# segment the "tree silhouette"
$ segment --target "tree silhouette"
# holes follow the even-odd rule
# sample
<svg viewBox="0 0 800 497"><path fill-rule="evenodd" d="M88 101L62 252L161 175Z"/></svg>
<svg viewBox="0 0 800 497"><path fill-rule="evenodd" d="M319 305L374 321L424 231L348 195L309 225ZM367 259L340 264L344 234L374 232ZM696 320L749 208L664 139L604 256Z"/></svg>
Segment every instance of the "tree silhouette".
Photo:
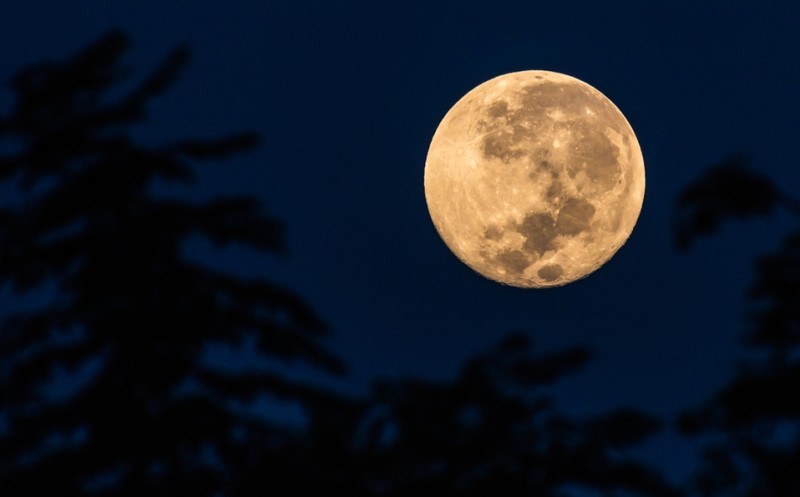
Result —
<svg viewBox="0 0 800 497"><path fill-rule="evenodd" d="M529 340L522 334L512 334L494 348L468 361L453 382L436 382L416 379L381 381L353 413L355 422L338 421L331 411L321 412L312 421L319 439L334 441L326 446L317 445L315 460L337 461L336 469L313 479L302 495L328 495L334 489L343 496L442 496L469 497L510 496L564 497L593 495L670 497L681 495L655 470L638 461L633 448L660 428L658 421L635 410L623 408L581 421L559 412L548 386L580 368L589 359L588 351L577 347L547 354L534 354Z"/></svg>
<svg viewBox="0 0 800 497"><path fill-rule="evenodd" d="M191 183L195 163L247 151L258 143L253 133L212 140L187 140L151 148L134 142L127 129L145 117L146 104L172 84L189 58L186 47L176 49L142 81L120 97L125 71L120 62L128 44L125 36L114 31L63 63L40 64L20 71L11 83L17 103L0 122L0 139L16 146L0 158L0 179L18 189L0 211L0 282L19 292L37 291L50 298L48 304L32 311L13 313L4 320L0 337L0 492L4 495L250 495L242 479L257 472L280 475L285 452L293 450L292 433L240 408L262 393L307 403L326 402L328 394L263 367L236 371L211 367L205 358L209 346L253 340L259 352L272 360L305 362L332 374L342 372L343 364L323 347L324 325L300 298L284 288L260 279L241 279L190 261L182 254L182 245L189 235L200 235L220 245L236 243L274 254L282 249L282 226L261 213L254 199L234 196L196 204L152 194L153 180ZM84 383L69 395L54 395L46 386L61 382L81 370Z"/></svg>
<svg viewBox="0 0 800 497"><path fill-rule="evenodd" d="M695 490L702 496L771 497L788 497L800 495L800 372L800 230L795 228L787 233L782 244L775 252L760 257L756 263L756 277L748 293L750 304L746 342L750 352L734 378L703 406L683 416L679 424L685 433L704 436L708 442L705 452L705 462L695 478ZM699 236L711 234L728 218L770 215L780 206L800 218L800 204L765 177L751 170L747 158L732 157L712 167L707 174L688 187L678 201L675 231L676 241L680 247L689 247Z"/></svg>
<svg viewBox="0 0 800 497"><path fill-rule="evenodd" d="M286 289L261 279L242 279L189 260L181 250L188 236L200 235L219 245L238 243L272 254L282 250L282 225L261 213L254 200L242 196L195 203L152 194L154 180L191 183L196 162L225 158L254 147L257 138L249 133L215 140L189 140L153 147L137 144L128 129L145 117L146 104L172 84L187 61L188 50L179 47L131 91L121 93L126 36L113 32L65 62L36 65L21 72L11 81L17 104L0 122L0 139L17 145L0 158L0 180L17 188L0 211L0 282L19 292L38 292L48 300L44 306L7 315L0 328L0 492L3 496L106 495L277 496L508 496L568 497L585 495L671 497L679 495L656 471L637 461L631 449L659 429L656 420L630 408L580 420L559 412L547 387L586 363L589 353L581 348L536 355L524 335L512 335L496 347L466 363L455 381L389 380L378 382L371 393L361 398L344 397L289 379L275 367L221 368L207 361L209 347L253 343L264 359L282 362L301 361L328 374L343 373L343 364L324 347L325 326L301 299ZM248 402L264 394L301 403L308 417L305 427L291 429L244 409ZM77 382L79 386L54 392L53 385Z"/></svg>

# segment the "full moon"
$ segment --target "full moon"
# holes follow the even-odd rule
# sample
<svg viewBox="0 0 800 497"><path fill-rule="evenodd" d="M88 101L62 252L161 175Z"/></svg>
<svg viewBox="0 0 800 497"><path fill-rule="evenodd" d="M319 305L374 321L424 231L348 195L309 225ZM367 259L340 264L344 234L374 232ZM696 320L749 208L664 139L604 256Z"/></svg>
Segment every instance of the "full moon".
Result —
<svg viewBox="0 0 800 497"><path fill-rule="evenodd" d="M428 209L438 233L453 253L473 270L494 281L522 288L540 288L564 285L589 275L610 259L630 236L642 207L645 185L644 161L633 129L618 108L598 90L576 78L555 72L533 70L504 74L473 88L448 111L433 136L425 164L424 187Z"/></svg>

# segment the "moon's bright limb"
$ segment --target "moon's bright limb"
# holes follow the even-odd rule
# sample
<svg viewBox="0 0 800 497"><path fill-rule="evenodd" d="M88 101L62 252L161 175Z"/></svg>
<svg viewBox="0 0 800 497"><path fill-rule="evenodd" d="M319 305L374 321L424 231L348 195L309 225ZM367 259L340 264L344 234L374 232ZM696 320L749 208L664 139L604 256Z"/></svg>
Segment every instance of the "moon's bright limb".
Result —
<svg viewBox="0 0 800 497"><path fill-rule="evenodd" d="M450 109L435 132L426 161L424 183L427 205L434 224L445 243L460 260L487 278L509 285L528 288L560 286L586 276L608 261L627 240L639 216L644 196L645 178L642 153L633 130L619 109L599 91L574 77L547 71L522 71L496 77L471 90Z"/></svg>

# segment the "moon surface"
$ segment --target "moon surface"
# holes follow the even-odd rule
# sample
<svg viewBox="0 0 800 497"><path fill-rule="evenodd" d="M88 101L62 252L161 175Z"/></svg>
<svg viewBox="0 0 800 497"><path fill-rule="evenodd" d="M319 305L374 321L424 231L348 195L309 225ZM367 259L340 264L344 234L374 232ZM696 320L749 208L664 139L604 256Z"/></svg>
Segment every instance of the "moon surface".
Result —
<svg viewBox="0 0 800 497"><path fill-rule="evenodd" d="M628 239L641 211L645 186L644 162L638 141L626 118L610 100L593 87L573 77L554 72L533 70L503 74L472 89L449 110L436 130L427 155L424 178L425 195L431 218L443 241L458 258L481 275L504 284L526 288L539 288L563 285L587 276L608 261Z"/></svg>

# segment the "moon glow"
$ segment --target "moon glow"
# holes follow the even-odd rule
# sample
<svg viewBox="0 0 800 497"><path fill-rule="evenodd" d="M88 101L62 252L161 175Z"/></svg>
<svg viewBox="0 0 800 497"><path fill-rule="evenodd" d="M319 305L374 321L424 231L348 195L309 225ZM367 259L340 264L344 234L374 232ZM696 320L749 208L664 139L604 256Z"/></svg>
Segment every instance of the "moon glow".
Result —
<svg viewBox="0 0 800 497"><path fill-rule="evenodd" d="M626 118L610 100L593 87L573 77L549 71L523 71L498 76L472 89L448 111L434 134L426 160L424 182L426 200L433 223L444 242L459 259L481 275L504 284L526 288L539 288L563 285L587 276L608 261L628 239L641 211L645 185L644 162L638 141Z"/></svg>

